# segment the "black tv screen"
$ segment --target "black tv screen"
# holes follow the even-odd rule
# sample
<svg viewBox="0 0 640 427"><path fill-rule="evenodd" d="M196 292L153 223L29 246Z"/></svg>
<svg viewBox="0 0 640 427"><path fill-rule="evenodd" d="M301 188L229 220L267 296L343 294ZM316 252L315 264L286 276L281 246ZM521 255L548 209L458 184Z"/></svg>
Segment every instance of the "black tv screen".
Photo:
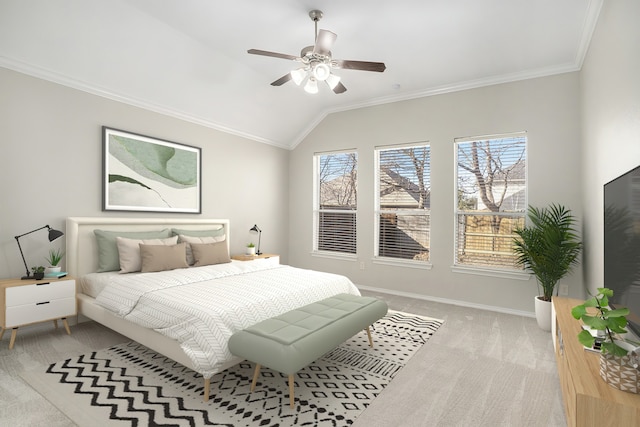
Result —
<svg viewBox="0 0 640 427"><path fill-rule="evenodd" d="M640 165L604 185L604 286L613 290L614 294L610 302L611 307L626 307L630 309L630 315L626 317L629 322L628 326L636 336L640 338Z"/></svg>

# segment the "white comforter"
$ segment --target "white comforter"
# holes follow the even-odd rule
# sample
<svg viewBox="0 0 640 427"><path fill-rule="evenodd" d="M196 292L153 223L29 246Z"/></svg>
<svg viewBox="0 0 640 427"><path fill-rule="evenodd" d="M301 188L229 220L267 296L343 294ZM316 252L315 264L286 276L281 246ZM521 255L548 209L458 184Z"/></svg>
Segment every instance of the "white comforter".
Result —
<svg viewBox="0 0 640 427"><path fill-rule="evenodd" d="M113 278L96 298L97 303L115 314L141 326L153 329L180 342L182 348L193 362L195 370L208 378L220 370L221 365L233 358L226 344L233 333L266 319L305 305L341 293L360 295L358 290L350 280L343 276L285 266L270 266L255 262L233 262L229 264L175 270L158 273L123 275Z"/></svg>

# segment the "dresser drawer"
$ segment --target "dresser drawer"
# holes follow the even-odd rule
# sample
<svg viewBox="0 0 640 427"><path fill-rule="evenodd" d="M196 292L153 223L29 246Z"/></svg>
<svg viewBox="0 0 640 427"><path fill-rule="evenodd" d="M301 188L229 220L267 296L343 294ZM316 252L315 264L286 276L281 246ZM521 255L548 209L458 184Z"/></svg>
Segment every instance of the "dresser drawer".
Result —
<svg viewBox="0 0 640 427"><path fill-rule="evenodd" d="M75 280L63 280L61 281L49 282L20 286L10 287L6 289L6 306L8 307L25 305L65 298L75 298Z"/></svg>
<svg viewBox="0 0 640 427"><path fill-rule="evenodd" d="M74 315L76 312L76 301L75 296L69 298L57 299L22 305L9 307L6 308L5 327L9 328L22 325Z"/></svg>

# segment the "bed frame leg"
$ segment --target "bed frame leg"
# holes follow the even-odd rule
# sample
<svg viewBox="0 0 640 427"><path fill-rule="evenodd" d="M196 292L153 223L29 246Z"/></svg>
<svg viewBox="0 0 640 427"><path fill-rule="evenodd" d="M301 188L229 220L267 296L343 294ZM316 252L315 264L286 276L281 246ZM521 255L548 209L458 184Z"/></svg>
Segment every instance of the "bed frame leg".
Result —
<svg viewBox="0 0 640 427"><path fill-rule="evenodd" d="M209 378L204 378L204 399L203 397L204 402L207 402L209 400L210 396L210 383L211 379Z"/></svg>
<svg viewBox="0 0 640 427"><path fill-rule="evenodd" d="M366 330L368 337L370 347L372 348L374 347L371 333L369 325L366 329Z"/></svg>

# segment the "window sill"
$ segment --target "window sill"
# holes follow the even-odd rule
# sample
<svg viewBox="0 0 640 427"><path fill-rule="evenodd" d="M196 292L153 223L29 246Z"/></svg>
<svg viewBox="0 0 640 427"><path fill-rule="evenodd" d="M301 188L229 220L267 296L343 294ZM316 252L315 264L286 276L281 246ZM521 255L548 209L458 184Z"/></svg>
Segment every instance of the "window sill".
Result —
<svg viewBox="0 0 640 427"><path fill-rule="evenodd" d="M353 262L357 261L357 255L353 254L344 254L335 252L321 251L312 251L310 255L317 257L332 259L347 261L351 261Z"/></svg>
<svg viewBox="0 0 640 427"><path fill-rule="evenodd" d="M387 265L399 267L412 268L428 270L432 270L432 265L433 264L421 261L405 260L393 258L379 257L374 257L371 263L383 265Z"/></svg>
<svg viewBox="0 0 640 427"><path fill-rule="evenodd" d="M451 268L453 273L457 273L477 275L493 277L505 278L510 279L528 281L532 276L532 274L524 272L484 268L467 266L453 265Z"/></svg>

